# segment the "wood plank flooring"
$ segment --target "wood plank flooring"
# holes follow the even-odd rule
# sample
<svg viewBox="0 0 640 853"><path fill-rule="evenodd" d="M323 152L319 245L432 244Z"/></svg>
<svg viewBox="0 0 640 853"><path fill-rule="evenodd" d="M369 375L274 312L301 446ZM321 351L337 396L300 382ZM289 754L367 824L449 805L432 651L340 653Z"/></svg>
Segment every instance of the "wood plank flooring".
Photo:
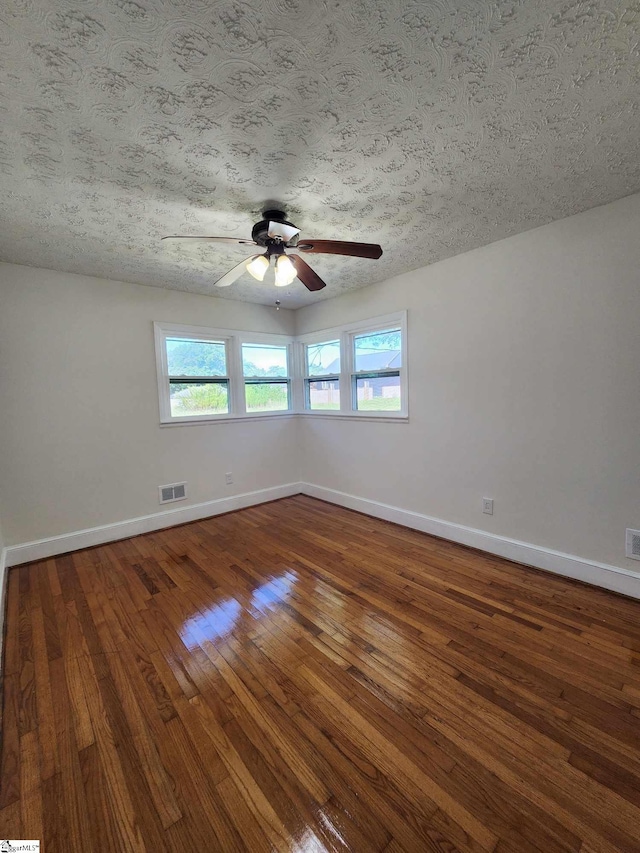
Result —
<svg viewBox="0 0 640 853"><path fill-rule="evenodd" d="M42 839L44 851L296 851L479 853L632 853L640 850L640 603L298 495L239 512L16 568L9 576L4 664L0 812L0 838Z"/></svg>

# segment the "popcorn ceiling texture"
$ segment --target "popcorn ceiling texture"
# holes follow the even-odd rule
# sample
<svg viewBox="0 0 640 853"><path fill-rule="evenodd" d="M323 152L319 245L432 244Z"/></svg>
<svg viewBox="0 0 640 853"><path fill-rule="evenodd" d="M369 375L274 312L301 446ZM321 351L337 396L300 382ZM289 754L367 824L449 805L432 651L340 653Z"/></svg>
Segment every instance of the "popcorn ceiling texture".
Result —
<svg viewBox="0 0 640 853"><path fill-rule="evenodd" d="M74 0L5 0L0 6L0 259L7 261L269 304L278 296L286 307L296 307L369 284L640 190L640 2L531 0L254 0L222 3L209 0ZM381 261L312 255L309 260L329 286L314 296L299 282L284 290L245 276L229 288L217 290L211 284L249 252L242 248L160 244L160 236L177 233L246 236L268 201L282 203L305 237L378 241L385 251Z"/></svg>

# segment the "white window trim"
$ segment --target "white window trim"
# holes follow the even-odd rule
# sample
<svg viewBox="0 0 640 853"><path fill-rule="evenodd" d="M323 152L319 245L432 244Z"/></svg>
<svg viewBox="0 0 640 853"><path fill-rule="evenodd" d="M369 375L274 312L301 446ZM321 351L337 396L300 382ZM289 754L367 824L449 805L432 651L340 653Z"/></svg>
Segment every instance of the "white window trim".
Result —
<svg viewBox="0 0 640 853"><path fill-rule="evenodd" d="M406 422L408 417L407 310L317 331L296 337L267 333L254 333L243 330L221 329L154 321L154 331L160 422L161 426L203 425L208 423L293 417L336 418L384 422ZM229 394L229 413L178 417L171 416L169 394L169 379L165 338L181 336L191 339L224 342L226 346L227 376ZM400 378L402 409L394 412L376 411L359 411L352 408L352 384L355 373L353 359L353 338L357 335L380 332L392 328L401 328L402 365L398 370ZM243 343L286 345L288 360L289 409L271 412L246 412L241 348ZM339 339L341 352L340 391L340 410L311 410L306 408L305 382L306 374L305 345ZM276 380L285 378L272 377Z"/></svg>
<svg viewBox="0 0 640 853"><path fill-rule="evenodd" d="M302 386L302 404L298 412L305 417L336 418L349 418L361 420L392 421L406 421L408 417L407 321L407 320L407 310L317 331L296 338L299 349L300 379ZM356 335L381 332L393 328L401 328L401 368L390 373L399 372L402 409L394 412L376 411L359 411L353 408L353 376L357 375L354 369L353 340ZM305 346L335 340L340 340L340 410L322 411L305 408L306 404L304 384L306 378ZM325 378L319 375L318 380Z"/></svg>

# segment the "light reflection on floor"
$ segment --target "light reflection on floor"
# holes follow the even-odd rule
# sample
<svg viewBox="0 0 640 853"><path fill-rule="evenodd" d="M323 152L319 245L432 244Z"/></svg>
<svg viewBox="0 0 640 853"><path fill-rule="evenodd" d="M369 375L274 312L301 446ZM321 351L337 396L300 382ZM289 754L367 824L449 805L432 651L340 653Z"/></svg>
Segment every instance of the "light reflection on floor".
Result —
<svg viewBox="0 0 640 853"><path fill-rule="evenodd" d="M248 595L239 593L237 597L229 597L214 603L204 611L196 613L193 617L185 621L179 634L187 649L193 649L207 641L211 642L223 639L231 633L245 608L253 617L258 619L276 608L278 604L287 599L297 579L296 573L291 570L285 570L279 575L274 575L258 586ZM246 597L246 603L242 602Z"/></svg>
<svg viewBox="0 0 640 853"><path fill-rule="evenodd" d="M315 833L312 832L310 828L305 828L301 837L295 840L290 853L329 853L330 848L324 845Z"/></svg>
<svg viewBox="0 0 640 853"><path fill-rule="evenodd" d="M263 615L275 608L276 605L287 598L292 590L294 584L297 579L297 575L292 571L287 570L280 575L274 577L257 587L253 592L251 596L251 606L261 614Z"/></svg>
<svg viewBox="0 0 640 853"><path fill-rule="evenodd" d="M335 845L337 849L343 848L347 851L348 847L347 842L334 822L321 808L317 815L325 830L333 836L335 840Z"/></svg>

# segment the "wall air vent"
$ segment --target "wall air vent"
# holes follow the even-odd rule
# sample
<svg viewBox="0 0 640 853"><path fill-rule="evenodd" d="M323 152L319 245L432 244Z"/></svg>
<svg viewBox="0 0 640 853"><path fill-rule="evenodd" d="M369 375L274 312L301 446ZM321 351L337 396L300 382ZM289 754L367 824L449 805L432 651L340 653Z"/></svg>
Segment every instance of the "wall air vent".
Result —
<svg viewBox="0 0 640 853"><path fill-rule="evenodd" d="M186 499L186 482L159 486L159 502L162 504Z"/></svg>
<svg viewBox="0 0 640 853"><path fill-rule="evenodd" d="M626 556L632 559L640 560L640 530L626 529Z"/></svg>

